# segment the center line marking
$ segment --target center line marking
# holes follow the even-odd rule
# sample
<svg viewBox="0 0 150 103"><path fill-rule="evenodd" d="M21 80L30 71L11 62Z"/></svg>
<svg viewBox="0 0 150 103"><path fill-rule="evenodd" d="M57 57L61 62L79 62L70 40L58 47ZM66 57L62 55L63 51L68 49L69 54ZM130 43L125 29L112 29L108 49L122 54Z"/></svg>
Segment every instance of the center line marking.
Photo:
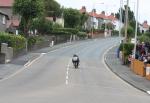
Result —
<svg viewBox="0 0 150 103"><path fill-rule="evenodd" d="M69 75L69 68L71 61L70 59L67 66L66 77L66 85L68 85Z"/></svg>

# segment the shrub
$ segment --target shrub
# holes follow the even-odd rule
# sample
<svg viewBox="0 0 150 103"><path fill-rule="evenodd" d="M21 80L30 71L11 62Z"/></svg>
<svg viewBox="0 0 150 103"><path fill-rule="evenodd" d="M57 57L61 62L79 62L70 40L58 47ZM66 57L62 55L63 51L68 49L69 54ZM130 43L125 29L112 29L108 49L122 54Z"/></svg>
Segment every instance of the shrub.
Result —
<svg viewBox="0 0 150 103"><path fill-rule="evenodd" d="M31 47L35 45L35 44L39 44L43 41L44 41L42 37L34 36L32 38L31 36L28 40L28 46Z"/></svg>
<svg viewBox="0 0 150 103"><path fill-rule="evenodd" d="M133 37L134 37L134 29L130 26L128 26L127 31L127 36L128 38ZM121 31L122 34L126 34L125 33L125 27L123 27ZM125 35L123 35L123 36L124 36Z"/></svg>
<svg viewBox="0 0 150 103"><path fill-rule="evenodd" d="M59 23L54 23L52 27L52 29L62 28L62 25L58 24Z"/></svg>
<svg viewBox="0 0 150 103"><path fill-rule="evenodd" d="M146 32L145 34L144 32L144 35L150 38L150 32Z"/></svg>
<svg viewBox="0 0 150 103"><path fill-rule="evenodd" d="M80 38L84 38L87 37L87 33L85 32L78 32L78 34L77 34Z"/></svg>
<svg viewBox="0 0 150 103"><path fill-rule="evenodd" d="M53 28L52 34L61 35L61 34L66 35L77 35L79 31L78 29L68 28L55 28L54 30Z"/></svg>
<svg viewBox="0 0 150 103"><path fill-rule="evenodd" d="M44 34L46 33L47 34L51 32L52 31L53 23L50 21L42 17L43 18L37 18L32 21L31 26L32 29L37 29L39 33Z"/></svg>
<svg viewBox="0 0 150 103"><path fill-rule="evenodd" d="M147 35L143 35L138 38L140 42L149 42L150 41L150 37L147 36Z"/></svg>
<svg viewBox="0 0 150 103"><path fill-rule="evenodd" d="M124 52L123 53L124 57L123 55L125 63L127 63L127 59L130 54L132 54L132 50L134 49L134 44L130 43L121 43L119 47L119 50Z"/></svg>
<svg viewBox="0 0 150 103"><path fill-rule="evenodd" d="M118 36L119 35L119 31L117 30L113 30L112 33L113 36Z"/></svg>
<svg viewBox="0 0 150 103"><path fill-rule="evenodd" d="M26 40L25 38L19 35L18 36L9 34L8 33L0 32L0 43L6 43L9 45L7 46L13 47L13 48L15 51L20 50L24 48L25 48L25 44Z"/></svg>

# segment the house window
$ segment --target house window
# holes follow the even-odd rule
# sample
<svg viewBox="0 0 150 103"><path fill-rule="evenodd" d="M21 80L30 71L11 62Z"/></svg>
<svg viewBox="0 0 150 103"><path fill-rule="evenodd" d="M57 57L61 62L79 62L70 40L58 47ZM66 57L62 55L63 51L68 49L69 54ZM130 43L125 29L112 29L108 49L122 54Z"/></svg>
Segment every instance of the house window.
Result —
<svg viewBox="0 0 150 103"><path fill-rule="evenodd" d="M7 17L3 16L2 21L3 24L6 24L6 18Z"/></svg>

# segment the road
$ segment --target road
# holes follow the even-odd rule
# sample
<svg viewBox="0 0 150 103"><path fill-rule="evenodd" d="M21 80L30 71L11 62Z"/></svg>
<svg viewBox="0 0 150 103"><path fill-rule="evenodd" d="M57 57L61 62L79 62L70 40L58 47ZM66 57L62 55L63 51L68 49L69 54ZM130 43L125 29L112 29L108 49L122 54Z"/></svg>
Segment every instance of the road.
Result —
<svg viewBox="0 0 150 103"><path fill-rule="evenodd" d="M48 53L44 55L30 65L21 72L6 80L0 81L0 103L149 103L150 99L149 95L142 92L129 85L119 78L108 69L104 63L103 58L104 53L113 45L118 44L119 38L108 38L106 39L99 39L77 43L73 45L55 50ZM81 63L79 69L74 69L71 62L71 58L73 54L78 54L80 58Z"/></svg>

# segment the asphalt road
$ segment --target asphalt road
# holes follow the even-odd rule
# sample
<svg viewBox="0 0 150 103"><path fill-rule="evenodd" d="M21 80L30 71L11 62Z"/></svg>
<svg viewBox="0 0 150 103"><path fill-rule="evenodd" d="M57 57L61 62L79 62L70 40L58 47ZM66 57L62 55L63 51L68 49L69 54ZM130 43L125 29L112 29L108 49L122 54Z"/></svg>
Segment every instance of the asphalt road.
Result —
<svg viewBox="0 0 150 103"><path fill-rule="evenodd" d="M114 74L108 69L104 63L103 58L104 53L112 46L119 42L119 38L108 38L106 39L100 39L88 41L77 43L75 45L71 45L67 47L58 49L54 51L48 53L42 56L22 71L10 78L6 80L0 81L0 103L150 103L150 96L136 89L123 81ZM71 62L71 58L73 54L78 54L80 58L80 64L79 69L74 69Z"/></svg>

